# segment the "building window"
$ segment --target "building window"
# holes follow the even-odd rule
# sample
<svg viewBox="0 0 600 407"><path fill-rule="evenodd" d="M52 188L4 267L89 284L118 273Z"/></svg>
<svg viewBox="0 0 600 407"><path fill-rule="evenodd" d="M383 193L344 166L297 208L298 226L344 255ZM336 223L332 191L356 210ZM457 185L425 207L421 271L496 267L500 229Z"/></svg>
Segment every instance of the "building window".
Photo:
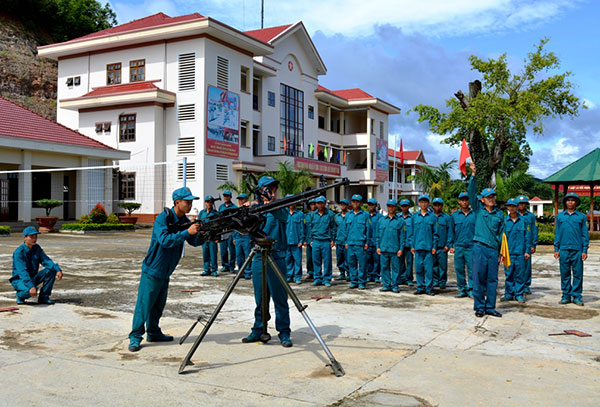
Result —
<svg viewBox="0 0 600 407"><path fill-rule="evenodd" d="M296 89L281 83L281 91L280 106L281 110L280 121L280 133L282 141L281 149L284 154L294 156L301 156L303 140L303 121L304 117L303 102L303 91Z"/></svg>
<svg viewBox="0 0 600 407"><path fill-rule="evenodd" d="M321 129L325 129L325 118L322 116L318 116L318 128Z"/></svg>
<svg viewBox="0 0 600 407"><path fill-rule="evenodd" d="M268 151L275 151L275 137L271 136L268 136Z"/></svg>
<svg viewBox="0 0 600 407"><path fill-rule="evenodd" d="M371 134L374 135L376 134L375 129L375 120L373 119L370 120L371 128Z"/></svg>
<svg viewBox="0 0 600 407"><path fill-rule="evenodd" d="M195 163L187 161L186 164L185 171L185 175L186 181L191 180L195 180ZM178 166L177 174L177 178L178 182L183 180L184 171L183 163L179 161Z"/></svg>
<svg viewBox="0 0 600 407"><path fill-rule="evenodd" d="M177 142L177 154L180 155L193 155L195 152L195 138L193 137L180 137Z"/></svg>
<svg viewBox="0 0 600 407"><path fill-rule="evenodd" d="M121 200L135 200L135 172L122 172L120 175L119 198Z"/></svg>
<svg viewBox="0 0 600 407"><path fill-rule="evenodd" d="M119 138L120 142L128 142L135 141L135 130L136 114L129 114L127 115L123 115L119 116Z"/></svg>
<svg viewBox="0 0 600 407"><path fill-rule="evenodd" d="M248 138L248 132L247 128L248 126L248 122L246 121L241 121L240 134L240 145L247 148L249 147Z"/></svg>
<svg viewBox="0 0 600 407"><path fill-rule="evenodd" d="M75 86L79 86L81 83L81 77L79 76L77 76L73 78L73 82Z"/></svg>
<svg viewBox="0 0 600 407"><path fill-rule="evenodd" d="M268 94L268 105L272 107L275 107L275 93L269 91Z"/></svg>
<svg viewBox="0 0 600 407"><path fill-rule="evenodd" d="M146 60L142 59L140 60L136 60L130 61L129 65L130 67L130 82L143 81L145 80L145 61Z"/></svg>
<svg viewBox="0 0 600 407"><path fill-rule="evenodd" d="M180 121L194 121L195 119L195 113L196 111L195 104L185 104L181 105L177 105L177 120Z"/></svg>
<svg viewBox="0 0 600 407"><path fill-rule="evenodd" d="M102 123L96 123L95 126L95 130L98 135L105 134L110 134L111 130L111 122L104 122Z"/></svg>
<svg viewBox="0 0 600 407"><path fill-rule="evenodd" d="M107 85L118 84L122 83L121 82L121 63L116 63L112 64L108 64L107 67Z"/></svg>
<svg viewBox="0 0 600 407"><path fill-rule="evenodd" d="M248 93L249 91L249 82L248 84L249 78L249 68L242 66L241 65L240 85L240 91Z"/></svg>
<svg viewBox="0 0 600 407"><path fill-rule="evenodd" d="M68 77L66 81L66 83L68 87L72 87L74 82L74 78L72 77Z"/></svg>
<svg viewBox="0 0 600 407"><path fill-rule="evenodd" d="M253 154L254 156L258 156L260 151L259 150L261 146L260 135L261 131L260 130L260 126L258 125L253 125L252 128L252 138Z"/></svg>
<svg viewBox="0 0 600 407"><path fill-rule="evenodd" d="M314 119L314 107L309 105L308 108L308 118L310 119Z"/></svg>
<svg viewBox="0 0 600 407"><path fill-rule="evenodd" d="M217 87L223 89L228 90L229 70L229 63L228 59L218 56L217 57Z"/></svg>
<svg viewBox="0 0 600 407"><path fill-rule="evenodd" d="M379 123L379 127L380 139L384 139L384 125L383 121L380 121Z"/></svg>
<svg viewBox="0 0 600 407"><path fill-rule="evenodd" d="M195 68L195 53L187 53L178 55L178 91L195 90L195 77L196 73Z"/></svg>

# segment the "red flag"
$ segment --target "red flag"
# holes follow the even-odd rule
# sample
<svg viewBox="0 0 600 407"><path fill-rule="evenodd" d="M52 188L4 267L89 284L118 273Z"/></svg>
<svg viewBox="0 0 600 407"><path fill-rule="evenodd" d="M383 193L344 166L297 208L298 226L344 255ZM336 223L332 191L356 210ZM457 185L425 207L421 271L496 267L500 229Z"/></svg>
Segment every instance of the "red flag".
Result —
<svg viewBox="0 0 600 407"><path fill-rule="evenodd" d="M466 142L463 138L461 149L459 161L459 168L463 174L464 175L466 176L467 172L466 171L466 162L467 158L471 158L469 150Z"/></svg>
<svg viewBox="0 0 600 407"><path fill-rule="evenodd" d="M400 149L400 164L402 165L404 160L403 151L403 143L401 138Z"/></svg>
<svg viewBox="0 0 600 407"><path fill-rule="evenodd" d="M286 138L285 136L283 142L284 152L288 151L287 150L287 145Z"/></svg>

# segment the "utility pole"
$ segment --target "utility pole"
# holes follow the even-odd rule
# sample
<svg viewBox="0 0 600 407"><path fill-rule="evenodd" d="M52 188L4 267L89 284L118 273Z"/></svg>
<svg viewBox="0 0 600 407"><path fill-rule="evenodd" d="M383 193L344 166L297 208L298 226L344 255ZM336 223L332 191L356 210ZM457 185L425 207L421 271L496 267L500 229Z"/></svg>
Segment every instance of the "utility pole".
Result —
<svg viewBox="0 0 600 407"><path fill-rule="evenodd" d="M264 27L264 0L261 0L261 29L265 28Z"/></svg>

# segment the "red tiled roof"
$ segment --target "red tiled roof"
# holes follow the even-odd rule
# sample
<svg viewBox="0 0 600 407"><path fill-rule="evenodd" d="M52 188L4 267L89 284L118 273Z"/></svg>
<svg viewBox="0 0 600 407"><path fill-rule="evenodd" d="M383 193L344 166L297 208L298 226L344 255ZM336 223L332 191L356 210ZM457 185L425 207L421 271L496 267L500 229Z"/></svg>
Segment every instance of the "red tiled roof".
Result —
<svg viewBox="0 0 600 407"><path fill-rule="evenodd" d="M106 86L93 89L92 91L82 96L83 97L94 97L110 95L119 94L138 92L148 90L154 90L159 89L154 83L149 81L143 82L137 82Z"/></svg>
<svg viewBox="0 0 600 407"><path fill-rule="evenodd" d="M533 198L529 200L530 202L535 201L541 201L543 200L538 197L538 196L534 196Z"/></svg>
<svg viewBox="0 0 600 407"><path fill-rule="evenodd" d="M152 15L123 24L83 36L67 42L91 39L94 38L143 29L156 27L164 25L185 22L195 20L201 20L207 18L198 13L194 13L186 15L174 17L171 17L161 12Z"/></svg>
<svg viewBox="0 0 600 407"><path fill-rule="evenodd" d="M421 155L422 155L422 151L420 150L406 150L404 151L403 152L403 156L404 160L409 160L414 161L418 160ZM389 156L393 157L395 152L395 154L396 158L400 158L400 151L395 151L392 149L388 149L388 156ZM425 157L421 157L423 158L422 162L426 162L424 158Z"/></svg>
<svg viewBox="0 0 600 407"><path fill-rule="evenodd" d="M98 148L110 150L114 150L114 148L108 146L38 114L5 98L0 96L0 136L11 137L30 140L49 142L87 147Z"/></svg>
<svg viewBox="0 0 600 407"><path fill-rule="evenodd" d="M362 90L358 88L339 90L334 91L326 88L320 85L318 85L317 91L323 91L334 95L347 100L371 99L375 97Z"/></svg>
<svg viewBox="0 0 600 407"><path fill-rule="evenodd" d="M294 24L289 24L275 27L271 27L263 29L245 31L245 34L249 35L261 41L269 43L272 40Z"/></svg>

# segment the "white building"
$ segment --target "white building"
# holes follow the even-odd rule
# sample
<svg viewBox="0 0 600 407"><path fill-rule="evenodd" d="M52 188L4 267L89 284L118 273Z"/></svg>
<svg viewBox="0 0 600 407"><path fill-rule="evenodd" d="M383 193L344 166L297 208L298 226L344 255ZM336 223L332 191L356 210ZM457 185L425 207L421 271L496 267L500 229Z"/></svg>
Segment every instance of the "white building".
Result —
<svg viewBox="0 0 600 407"><path fill-rule="evenodd" d="M198 13L172 18L160 13L67 42L40 47L39 55L58 60L58 88L57 121L112 147L131 152L130 163L156 163L187 159L187 184L196 195L217 194L216 187L226 181L239 183L244 172L262 172L276 169L278 161L289 161L297 169L304 168L331 180L347 176L351 181L350 187L337 193L347 197L353 193L362 193L364 197L387 198L388 161L387 157L388 115L400 113L400 109L358 89L332 91L320 86L318 78L326 73L326 67L302 23L243 32ZM170 193L161 181L158 166L151 199L145 198L140 212L153 215L170 203ZM123 178L136 188L120 199L140 199L135 192L143 184L147 198L150 174L129 173ZM176 185L182 184L184 176L180 162ZM332 190L329 198L339 200Z"/></svg>
<svg viewBox="0 0 600 407"><path fill-rule="evenodd" d="M402 152L388 149L389 161L389 174L388 191L390 199L402 197L410 197L416 203L418 196L424 193L422 186L409 177L416 175L422 167L428 166L423 153L421 150L412 150ZM394 169L396 173L394 178ZM396 183L394 187L394 180Z"/></svg>
<svg viewBox="0 0 600 407"><path fill-rule="evenodd" d="M111 166L114 160L129 160L129 152L115 149L39 115L7 99L0 97L0 222L17 221L30 222L35 216L45 216L45 209L36 207L35 201L42 199L53 199L65 202L62 206L53 210L50 215L65 219L72 219L88 213L99 202L103 202L108 213L113 212L113 168L103 168L79 171L74 168Z"/></svg>

